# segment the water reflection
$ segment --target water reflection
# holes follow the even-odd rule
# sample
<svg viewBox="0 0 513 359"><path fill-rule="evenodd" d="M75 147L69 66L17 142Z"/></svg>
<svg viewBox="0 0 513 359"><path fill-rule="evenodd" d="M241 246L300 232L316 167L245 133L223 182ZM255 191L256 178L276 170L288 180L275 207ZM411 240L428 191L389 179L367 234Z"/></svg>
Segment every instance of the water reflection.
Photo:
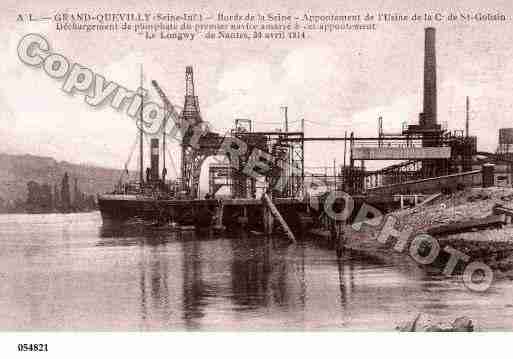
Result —
<svg viewBox="0 0 513 359"><path fill-rule="evenodd" d="M139 277L138 282L140 293L140 311L142 327L151 327L152 316L157 315L159 320L165 323L170 320L172 310L170 300L171 295L169 289L169 276L173 274L169 266L170 259L167 247L168 243L176 242L179 238L179 234L171 232L152 231L133 227L134 226L102 226L100 229L100 240L95 244L100 247L135 247L138 255L137 268Z"/></svg>
<svg viewBox="0 0 513 359"><path fill-rule="evenodd" d="M258 239L242 237L232 242L231 278L232 292L232 299L235 305L235 310L248 310L268 305L269 299L269 287L272 268L271 257L271 247L268 245L256 246L254 242Z"/></svg>
<svg viewBox="0 0 513 359"><path fill-rule="evenodd" d="M0 217L0 291L0 329L67 330L199 330L346 329L391 330L401 322L412 319L421 311L441 318L467 315L486 329L511 329L513 321L512 288L509 281L497 282L487 294L478 294L468 291L458 278L448 278L427 273L415 267L380 262L347 251L338 259L334 251L321 247L312 239L293 246L285 240L243 235L234 238L199 236L194 233L177 233L129 227L101 227L100 216L94 214Z"/></svg>
<svg viewBox="0 0 513 359"><path fill-rule="evenodd" d="M281 310L292 311L304 308L307 295L307 282L305 276L305 248L303 244L292 246L281 240L250 236L243 233L236 238L224 239L198 236L194 233L166 233L139 229L134 231L132 227L107 227L103 226L100 231L100 239L96 245L102 247L137 246L139 258L138 262L141 314L142 322L148 322L149 313L157 313L161 315L160 320L167 320L163 315L170 312L168 278L172 274L172 281L181 280L181 310L184 328L199 329L208 306L215 306L215 298L229 298L232 303L231 308L236 312L251 312L271 307L282 308ZM170 251L169 246L180 247L181 278L175 273L170 273L169 264L170 258L166 253ZM224 280L219 281L219 276L229 278L229 287Z"/></svg>
<svg viewBox="0 0 513 359"><path fill-rule="evenodd" d="M146 322L147 318L147 312L148 312L147 308L146 293L146 280L145 265L143 261L139 260L138 268L139 270L139 278L140 298L140 302L141 306L140 307L141 319L143 323ZM142 252L143 250L141 247L139 251L141 257L143 256Z"/></svg>
<svg viewBox="0 0 513 359"><path fill-rule="evenodd" d="M194 329L199 329L199 324L197 319L204 317L203 309L206 304L206 298L209 293L216 293L212 290L209 290L208 286L203 277L202 267L201 242L193 239L182 241L183 265L182 263L183 271L183 317L187 328Z"/></svg>
<svg viewBox="0 0 513 359"><path fill-rule="evenodd" d="M355 261L357 261L358 256L348 250L343 257L338 258L339 277L341 292L341 304L344 309L347 302L352 302L352 294L354 290L355 286Z"/></svg>
<svg viewBox="0 0 513 359"><path fill-rule="evenodd" d="M397 297L433 286L435 282L431 280L410 283L402 274L394 273L393 283L381 283L384 274L392 270L381 262L348 251L341 257L337 259L334 252L311 246L310 242L293 245L283 240L241 234L235 238L216 238L199 236L192 232L184 233L169 233L140 229L134 232L132 228L103 228L97 246L113 247L120 246L134 246L138 248L139 258L138 263L141 319L145 326L151 326L155 319L162 323L171 323L172 311L176 312L179 304L179 318L181 327L194 330L209 328L210 316L214 313L219 314L219 305L226 307L226 299L230 300L229 311L253 316L257 313L279 313L300 325L311 320L312 309L318 306L326 306L337 312L331 320L338 326L344 327L354 314L359 315L368 306L390 311L390 304L381 300L386 296ZM426 310L442 309L442 304L434 300L422 308ZM329 272L336 268L336 282L330 283L323 271ZM174 283L176 293L170 293L169 281ZM170 269L170 260L174 265Z"/></svg>

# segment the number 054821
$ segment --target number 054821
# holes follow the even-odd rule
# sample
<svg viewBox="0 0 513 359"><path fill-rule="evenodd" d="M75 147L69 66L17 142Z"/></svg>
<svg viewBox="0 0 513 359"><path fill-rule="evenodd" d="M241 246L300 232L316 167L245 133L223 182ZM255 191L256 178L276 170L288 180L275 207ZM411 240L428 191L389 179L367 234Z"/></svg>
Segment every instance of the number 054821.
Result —
<svg viewBox="0 0 513 359"><path fill-rule="evenodd" d="M48 345L46 344L18 344L18 351L31 351L35 352L39 351L42 352L47 352L48 350Z"/></svg>

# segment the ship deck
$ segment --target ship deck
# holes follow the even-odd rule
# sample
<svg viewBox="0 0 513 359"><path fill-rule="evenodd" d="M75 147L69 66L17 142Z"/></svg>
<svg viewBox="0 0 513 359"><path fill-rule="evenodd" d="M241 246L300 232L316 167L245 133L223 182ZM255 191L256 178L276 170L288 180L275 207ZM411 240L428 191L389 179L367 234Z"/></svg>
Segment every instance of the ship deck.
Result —
<svg viewBox="0 0 513 359"><path fill-rule="evenodd" d="M126 194L104 194L99 196L99 199L103 200L120 201L129 201L152 202L159 202L160 204L175 205L192 205L190 206L199 205L203 206L206 205L216 205L221 204L225 206L256 206L262 204L262 200L253 198L230 198L208 199L158 199L147 196ZM272 200L276 204L284 205L289 204L297 204L304 203L303 198L277 198Z"/></svg>

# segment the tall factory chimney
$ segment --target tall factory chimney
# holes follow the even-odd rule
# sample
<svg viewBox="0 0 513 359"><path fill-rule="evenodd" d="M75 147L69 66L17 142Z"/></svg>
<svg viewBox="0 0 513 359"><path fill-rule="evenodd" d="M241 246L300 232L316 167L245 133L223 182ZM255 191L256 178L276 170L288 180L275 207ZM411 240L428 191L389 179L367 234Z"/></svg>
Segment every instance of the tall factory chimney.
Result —
<svg viewBox="0 0 513 359"><path fill-rule="evenodd" d="M437 123L437 92L436 69L436 60L435 37L435 28L430 27L425 29L425 47L424 70L423 119L424 127L429 128L435 127Z"/></svg>
<svg viewBox="0 0 513 359"><path fill-rule="evenodd" d="M159 178L159 139L157 138L153 138L152 137L150 146L151 162L151 168L150 172L152 181L157 181Z"/></svg>

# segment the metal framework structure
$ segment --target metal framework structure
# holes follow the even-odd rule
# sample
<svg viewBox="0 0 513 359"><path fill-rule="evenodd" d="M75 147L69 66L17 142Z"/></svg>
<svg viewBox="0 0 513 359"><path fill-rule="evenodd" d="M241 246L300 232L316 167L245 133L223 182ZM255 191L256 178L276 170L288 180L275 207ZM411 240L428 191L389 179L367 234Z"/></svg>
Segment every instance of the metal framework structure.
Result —
<svg viewBox="0 0 513 359"><path fill-rule="evenodd" d="M265 152L268 166L258 172L264 181L266 190L276 198L299 197L304 193L304 143L310 141L344 141L344 162L340 172L333 171L333 187L343 189L352 193L364 193L367 189L416 179L433 177L471 170L477 150L475 138L468 135L468 98L467 103L467 125L465 133L449 133L437 120L437 87L435 33L435 28L425 28L424 84L423 110L417 124L404 125L399 133L386 133L383 129L383 117L378 117L378 137L355 137L353 133L342 137L304 137L304 131L288 132L287 108L285 107L285 131L258 132L253 130L253 122L248 119L236 119L234 128L229 136L245 143L246 151L237 158L238 169L231 164L229 173L222 172L225 179L224 185L228 185L233 198L254 198L257 190L257 181L246 174L244 169L255 149ZM224 138L215 133L210 132L202 118L198 97L196 96L192 66L187 66L185 74L185 94L183 110L179 115L155 81L154 85L162 98L168 112L180 129L182 134L181 151L181 187L189 199L198 198L199 182L202 165L207 157L218 155ZM513 157L509 146L513 147L513 129L504 129L501 133L502 141L498 153L505 157ZM365 160L398 160L402 162L374 171L368 171L365 167ZM209 172L210 190L215 193L219 187L213 179L221 169L212 168ZM346 166L346 147L349 142L349 162Z"/></svg>
<svg viewBox="0 0 513 359"><path fill-rule="evenodd" d="M302 194L304 174L304 132L254 132L251 119L236 119L234 128L229 135L244 142L247 146L247 152L239 157L240 168L232 168L228 182L232 197L237 198L255 197L257 188L256 179L248 177L243 171L244 167L250 159L251 154L255 148L271 155L273 159L269 165L270 170L261 175L271 188L280 188L272 192L275 197L298 197ZM201 116L198 98L195 94L194 85L193 71L191 66L187 66L185 76L186 86L183 110L179 115L156 81L151 81L163 101L167 111L181 131L182 138L181 145L181 190L191 199L198 198L199 183L202 165L207 157L217 155L224 139L216 133L210 132ZM216 185L211 185L212 189L216 189Z"/></svg>
<svg viewBox="0 0 513 359"><path fill-rule="evenodd" d="M462 132L449 133L441 129L430 129L426 131L416 125L410 125L404 129L402 134L384 135L381 129L378 133L378 137L356 137L353 133L348 137L303 137L302 142L322 142L329 141L338 142L345 141L349 142L349 165L342 168L338 181L341 188L352 193L360 193L365 192L367 188L371 188L398 183L409 180L439 176L462 171L471 170L473 158L476 153L476 137L465 137ZM381 148L384 153L403 153L402 162L373 171L366 170L364 161L359 161L352 156L355 148L367 148L379 153ZM446 151L440 151L442 157L434 160L433 155L437 151L426 151L426 159L422 159L422 150L427 144L432 148L438 147L450 149L450 158L446 158ZM376 156L375 160L385 160L384 156ZM389 151L395 148L399 151Z"/></svg>
<svg viewBox="0 0 513 359"><path fill-rule="evenodd" d="M243 159L242 164L245 164L249 159L250 153L256 148L270 155L272 160L269 164L269 170L261 173L265 181L272 190L273 197L278 198L288 198L299 197L303 194L304 174L304 132L283 132L277 131L257 132L239 131L237 126L231 133L232 136L241 140L248 145L247 157ZM233 184L234 188L232 192L234 197L241 197L254 196L256 189L256 181L243 173L242 169L233 171Z"/></svg>
<svg viewBox="0 0 513 359"><path fill-rule="evenodd" d="M236 119L234 128L229 135L245 143L247 147L246 153L238 157L239 168L231 168L223 184L230 187L231 196L235 198L254 198L257 190L257 181L243 172L255 148L270 155L271 160L268 164L268 168L260 173L267 187L272 189L271 194L276 198L299 197L304 193L304 141L345 141L345 145L349 142L349 166L343 166L334 183L353 193L362 193L368 188L397 183L407 180L437 176L468 170L472 165L472 159L476 152L475 137L448 133L435 123L426 124L426 119L422 118L419 125L409 125L399 134L384 134L381 122L378 137L355 137L353 133L348 137L305 137L303 132L274 131L262 132L253 131L252 121L247 119ZM224 138L208 130L201 116L198 98L195 94L192 67L188 66L186 70L186 87L183 111L179 115L155 81L155 87L162 98L169 113L182 132L181 187L188 197L192 199L198 198L199 181L202 165L207 157L217 155ZM403 162L375 171L366 171L363 159L360 166L356 166L356 160L364 157L353 156L353 152L362 148L372 149L377 156L371 159L384 160L387 154L399 154ZM212 180L217 170L213 169L209 174L210 191L215 193L219 187Z"/></svg>
<svg viewBox="0 0 513 359"><path fill-rule="evenodd" d="M213 153L217 148L217 141L213 144L203 140L204 136L199 140L203 143L191 143L193 136L197 135L196 131L204 131L201 127L203 121L201 116L198 98L195 94L193 72L192 66L187 66L185 77L186 86L183 110L180 116L181 122L188 127L183 133L182 142L181 170L183 191L191 198L198 198L199 179L203 162L209 156L215 154ZM210 148L209 144L216 148ZM204 148L200 145L204 143Z"/></svg>

